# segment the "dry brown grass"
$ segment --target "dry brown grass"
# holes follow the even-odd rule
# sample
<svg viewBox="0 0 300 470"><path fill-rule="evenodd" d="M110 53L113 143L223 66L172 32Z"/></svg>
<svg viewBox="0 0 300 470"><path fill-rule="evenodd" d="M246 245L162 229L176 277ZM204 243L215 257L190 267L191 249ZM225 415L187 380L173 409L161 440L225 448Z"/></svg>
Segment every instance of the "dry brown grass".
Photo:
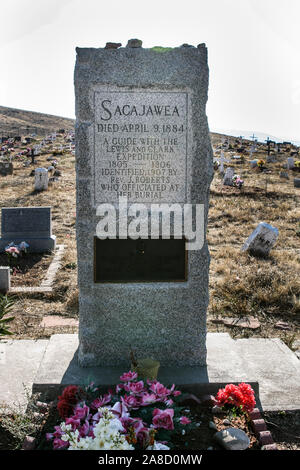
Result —
<svg viewBox="0 0 300 470"><path fill-rule="evenodd" d="M53 329L40 328L40 323L44 315L58 315L74 317L78 316L77 265L76 240L75 228L76 214L75 191L75 157L70 153L65 153L61 156L54 156L58 162L58 167L62 172L62 177L56 182L51 185L46 192L34 193L34 178L30 176L33 166L25 168L23 164L24 159L14 163L14 175L0 178L0 207L35 206L52 206L53 233L57 236L57 243L66 245L61 268L58 272L54 284L54 292L47 294L27 294L17 295L14 310L15 319L11 326L15 337L30 338L36 338L47 337L54 333L67 332L73 332L77 329L73 327L61 327ZM47 152L37 158L36 167L42 166L46 167L50 165L46 158L53 155L50 145ZM63 138L57 139L62 142Z"/></svg>
<svg viewBox="0 0 300 470"><path fill-rule="evenodd" d="M299 210L300 190L293 187L293 178L286 180L279 178L279 173L288 154L282 154L276 163L266 164L271 173L262 173L250 168L247 154L243 164L230 163L245 181L245 188L241 191L223 186L217 171L211 187L208 233L208 239L211 255L210 282L210 302L208 316L208 331L230 331L232 335L245 336L279 336L288 344L292 345L292 339L299 336L300 290L300 237L296 234L299 229L300 215ZM60 315L74 317L78 317L78 295L77 284L75 220L76 216L75 189L75 159L72 154L66 153L56 157L63 174L59 181L53 184L48 191L33 194L33 179L30 175L32 167L24 168L21 163L15 163L16 168L13 176L0 177L0 207L52 205L53 232L57 237L57 242L65 244L66 248L61 268L57 275L53 293L44 295L39 294L18 296L13 313L17 317L11 326L15 337L44 337L53 334L53 329L41 329L39 325L44 315ZM260 221L267 222L279 228L279 239L269 259L259 259L241 253L240 248L245 240ZM211 322L216 316L239 316L252 315L258 318L262 326L259 330L243 330L236 328L228 330L226 326L216 325ZM291 331L284 332L273 327L278 320L287 321L291 326ZM46 158L52 154L50 146L48 152L38 158L38 166L48 166ZM252 156L258 158L266 158L266 148ZM55 332L74 332L75 328L57 328ZM214 135L212 140L215 146L220 142L222 136Z"/></svg>
<svg viewBox="0 0 300 470"><path fill-rule="evenodd" d="M224 187L217 171L211 187L211 198L209 215L208 238L211 254L210 301L208 323L208 330L229 331L225 326L215 325L212 321L215 317L230 316L237 317L251 315L257 317L261 323L261 329L253 330L229 329L233 335L279 336L287 343L291 343L290 339L299 337L300 301L300 237L296 234L299 229L300 215L299 207L300 195L299 189L293 188L293 177L297 175L290 171L290 180L279 179L279 173L286 161L286 155L280 155L276 163L266 164L271 173L263 173L258 170L251 169L247 159L243 165L230 163L246 182L243 190ZM279 228L279 238L268 259L259 259L240 251L241 247L246 239L261 220ZM291 330L287 332L273 328L278 320L289 322ZM266 150L261 149L253 157L266 159Z"/></svg>

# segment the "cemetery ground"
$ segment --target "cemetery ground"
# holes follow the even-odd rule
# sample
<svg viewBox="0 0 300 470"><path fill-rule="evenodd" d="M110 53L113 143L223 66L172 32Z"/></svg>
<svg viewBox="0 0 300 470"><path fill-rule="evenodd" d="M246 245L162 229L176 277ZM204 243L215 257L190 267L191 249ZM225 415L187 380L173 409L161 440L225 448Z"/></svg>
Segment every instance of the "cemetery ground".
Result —
<svg viewBox="0 0 300 470"><path fill-rule="evenodd" d="M250 167L248 151L252 142L242 141L247 153L239 153L240 146L234 137L230 137L232 148L223 153L229 160L230 154L241 155L243 162L239 164L232 160L228 164L244 179L244 187L240 189L223 185L221 177L217 169L211 186L208 231L207 237L211 256L210 275L210 301L207 320L207 329L211 332L228 332L233 338L280 338L292 351L300 349L299 317L300 311L300 236L299 214L300 190L293 185L293 176L297 176L296 171L288 170L289 180L278 177L290 153L282 151L273 163L265 163L266 172ZM71 151L55 152L57 167L63 174L50 185L48 191L34 192L34 178L31 174L34 167L48 167L51 163L46 158L53 156L53 148L65 142L62 134L55 142L42 150L42 154L36 157L36 165L25 166L26 156L13 161L15 174L0 178L0 207L52 206L53 233L57 236L57 243L66 245L63 258L55 279L52 292L44 294L38 293L14 294L14 305L11 313L15 318L10 325L13 339L38 339L49 338L53 333L77 333L76 323L62 324L59 319L78 319L78 300L76 258L76 247L75 156ZM266 416L279 448L286 449L300 449L299 429L300 413L280 411L268 412ZM260 221L264 221L279 229L279 237L268 258L258 258L240 250L244 242ZM36 285L41 280L50 257L45 256L27 270L23 285ZM21 443L19 434L9 436L2 426L0 417L0 441L6 436L9 446L16 447ZM259 144L254 158L266 160L267 145ZM213 133L212 142L215 151L220 146L223 136ZM50 327L44 322L42 327L43 317L52 317L57 319ZM36 137L36 145L42 138Z"/></svg>

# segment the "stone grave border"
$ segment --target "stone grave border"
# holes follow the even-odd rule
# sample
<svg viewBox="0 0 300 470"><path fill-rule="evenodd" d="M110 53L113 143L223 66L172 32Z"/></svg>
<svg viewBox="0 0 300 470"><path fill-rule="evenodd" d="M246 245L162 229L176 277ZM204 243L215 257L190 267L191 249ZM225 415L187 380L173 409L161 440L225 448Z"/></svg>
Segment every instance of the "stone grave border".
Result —
<svg viewBox="0 0 300 470"><path fill-rule="evenodd" d="M261 450L278 450L276 445L273 440L271 432L267 428L265 421L262 417L259 409L255 408L250 414L250 423L257 438L261 446Z"/></svg>
<svg viewBox="0 0 300 470"><path fill-rule="evenodd" d="M253 430L259 442L260 448L259 450L278 450L277 446L273 439L271 432L267 428L266 421L262 418L260 408L254 408L252 412L249 413L249 423ZM36 450L36 438L30 436L26 436L23 442L22 450ZM39 415L44 415L51 406L54 406L56 400L53 400L49 403L38 402L39 410ZM201 402L213 402L213 396L209 395L203 395L200 399ZM192 400L199 401L193 394L188 394L187 398L191 398ZM214 384L214 385L217 390L217 384ZM68 385L64 385L63 389Z"/></svg>
<svg viewBox="0 0 300 470"><path fill-rule="evenodd" d="M58 270L61 266L61 261L64 251L65 245L56 245L54 257L48 269L45 277L40 286L33 287L29 287L25 286L23 287L19 286L10 288L9 293L17 294L22 293L48 293L53 291L53 283L55 279L56 274Z"/></svg>

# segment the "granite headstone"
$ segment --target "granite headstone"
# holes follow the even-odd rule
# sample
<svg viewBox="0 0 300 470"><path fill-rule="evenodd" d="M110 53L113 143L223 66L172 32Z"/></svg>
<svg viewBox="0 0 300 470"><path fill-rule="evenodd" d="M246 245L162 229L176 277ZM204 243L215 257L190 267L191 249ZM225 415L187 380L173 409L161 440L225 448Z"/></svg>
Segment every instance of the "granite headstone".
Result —
<svg viewBox="0 0 300 470"><path fill-rule="evenodd" d="M252 254L256 256L268 256L276 241L278 237L279 233L278 229L266 223L262 222L261 221L245 242L242 248L242 251L248 251Z"/></svg>
<svg viewBox="0 0 300 470"><path fill-rule="evenodd" d="M10 267L8 266L0 266L0 293L2 294L6 294L10 289Z"/></svg>
<svg viewBox="0 0 300 470"><path fill-rule="evenodd" d="M10 162L0 162L0 175L5 176L14 174L13 173L13 169L14 171L13 164Z"/></svg>
<svg viewBox="0 0 300 470"><path fill-rule="evenodd" d="M169 49L145 49L136 41L129 41L126 48L78 48L75 71L76 120L77 219L77 243L80 323L79 328L79 365L84 366L130 366L130 350L133 349L138 357L152 357L164 365L204 365L206 361L206 313L208 302L208 282L209 254L205 235L207 222L209 189L213 174L213 157L205 109L207 100L208 80L207 51L205 45ZM180 240L163 240L166 251L158 240L101 240L95 236L98 219L96 212L98 204L109 203L115 206L118 224L123 222L119 210L119 197L126 197L129 203L143 203L149 212L152 203L178 204L182 209L185 203L204 205L204 240L201 250L186 251ZM125 257L128 262L127 270L124 261L120 273L117 266ZM156 267L160 258L161 272L151 268ZM176 269L176 259L183 269Z"/></svg>
<svg viewBox="0 0 300 470"><path fill-rule="evenodd" d="M233 181L232 179L234 175L234 169L232 167L228 167L230 168L227 168L224 176L223 183L225 185L229 186L233 186Z"/></svg>
<svg viewBox="0 0 300 470"><path fill-rule="evenodd" d="M24 241L29 244L28 252L43 253L55 250L56 238L52 233L51 207L22 207L20 208L2 208L2 231L0 241L0 252L4 252L6 247L12 242L18 244Z"/></svg>

